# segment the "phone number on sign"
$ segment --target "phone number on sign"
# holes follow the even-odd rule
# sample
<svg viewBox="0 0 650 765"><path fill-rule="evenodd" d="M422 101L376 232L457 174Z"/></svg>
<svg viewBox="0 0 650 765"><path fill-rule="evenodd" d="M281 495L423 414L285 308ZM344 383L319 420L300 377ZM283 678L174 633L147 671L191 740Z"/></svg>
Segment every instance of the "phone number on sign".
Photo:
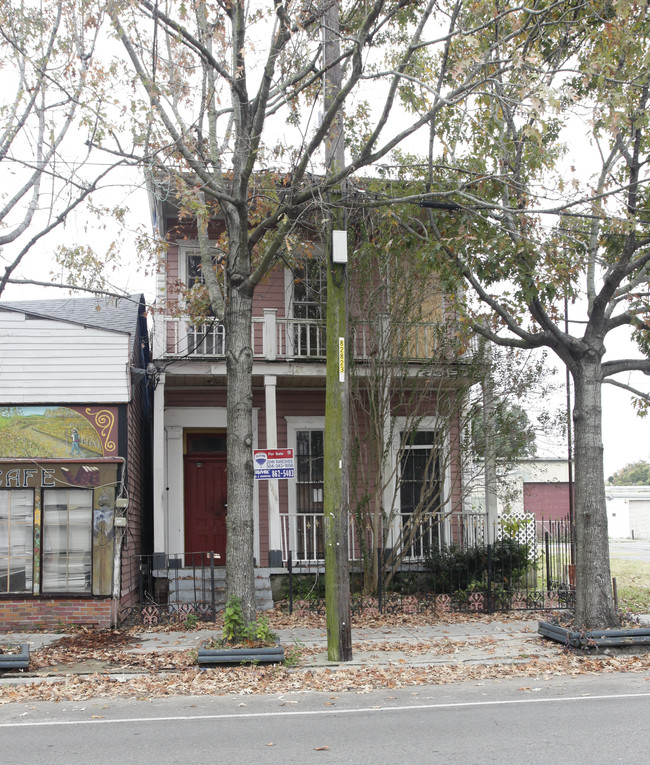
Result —
<svg viewBox="0 0 650 765"><path fill-rule="evenodd" d="M255 470L255 479L286 479L295 477L293 468L284 468L280 469L273 469Z"/></svg>

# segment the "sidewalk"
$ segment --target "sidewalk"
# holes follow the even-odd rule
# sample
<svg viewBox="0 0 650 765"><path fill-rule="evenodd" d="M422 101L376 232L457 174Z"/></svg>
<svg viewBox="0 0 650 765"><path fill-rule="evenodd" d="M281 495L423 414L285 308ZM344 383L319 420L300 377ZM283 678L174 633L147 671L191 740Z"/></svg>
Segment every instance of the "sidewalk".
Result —
<svg viewBox="0 0 650 765"><path fill-rule="evenodd" d="M394 666L413 667L431 665L513 664L526 662L532 658L553 659L562 651L562 647L537 635L538 620L532 618L518 621L474 621L411 626L352 629L353 661L338 664L327 661L327 638L325 628L296 628L275 630L280 642L287 650L293 648L301 654L299 667L304 668L326 667L331 669L355 667ZM212 630L167 632L144 631L135 635L132 643L121 648L124 655L155 655L169 659L170 669L174 663L174 653L195 649L204 641L216 635ZM102 660L100 656L73 663L24 672L8 672L0 675L0 683L28 681L33 682L35 678L50 678L89 673L125 674L125 670ZM52 645L64 637L66 633L0 633L0 642L28 643L31 653L43 646Z"/></svg>

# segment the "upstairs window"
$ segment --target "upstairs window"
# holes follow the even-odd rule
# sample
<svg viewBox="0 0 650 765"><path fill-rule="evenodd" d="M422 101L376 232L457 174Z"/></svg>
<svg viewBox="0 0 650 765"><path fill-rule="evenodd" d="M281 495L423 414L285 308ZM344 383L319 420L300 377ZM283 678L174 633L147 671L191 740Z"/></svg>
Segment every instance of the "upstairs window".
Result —
<svg viewBox="0 0 650 765"><path fill-rule="evenodd" d="M223 355L225 351L225 331L223 325L215 320L213 311L206 293L204 304L200 304L200 312L206 318L202 321L191 322L188 326L188 334L187 339L188 351L189 355ZM196 251L189 251L186 256L186 283L188 290L205 284L200 253ZM217 264L217 255L213 254L213 264Z"/></svg>
<svg viewBox="0 0 650 765"><path fill-rule="evenodd" d="M327 274L323 263L316 259L309 259L294 268L293 301L292 300L293 317L298 320L294 325L294 353L298 356L325 356L326 350L325 329L324 324L327 287Z"/></svg>

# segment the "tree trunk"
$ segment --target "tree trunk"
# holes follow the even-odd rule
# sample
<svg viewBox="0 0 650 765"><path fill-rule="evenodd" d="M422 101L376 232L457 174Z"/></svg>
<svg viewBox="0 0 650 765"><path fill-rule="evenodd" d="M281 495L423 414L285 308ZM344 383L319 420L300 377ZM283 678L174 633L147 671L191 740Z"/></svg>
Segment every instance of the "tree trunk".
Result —
<svg viewBox="0 0 650 765"><path fill-rule="evenodd" d="M576 625L583 629L594 629L616 627L620 623L614 607L610 570L603 460L601 396L601 358L593 359L582 357L573 369L575 392L575 402L573 415L575 432L575 523L576 545Z"/></svg>
<svg viewBox="0 0 650 765"><path fill-rule="evenodd" d="M252 366L253 356L251 341L253 290L248 280L228 273L228 299L225 312L226 354L227 366L227 440L228 458L227 489L228 493L226 583L227 597L235 596L240 599L244 618L249 622L255 619L254 537L254 488L252 406Z"/></svg>

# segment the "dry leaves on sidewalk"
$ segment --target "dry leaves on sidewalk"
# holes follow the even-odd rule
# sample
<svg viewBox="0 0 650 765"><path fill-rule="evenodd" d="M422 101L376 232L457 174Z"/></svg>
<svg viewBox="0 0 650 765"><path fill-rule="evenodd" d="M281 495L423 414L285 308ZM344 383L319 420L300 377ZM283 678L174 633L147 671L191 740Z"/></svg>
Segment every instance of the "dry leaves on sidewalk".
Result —
<svg viewBox="0 0 650 765"><path fill-rule="evenodd" d="M32 700L63 701L77 701L95 698L123 698L150 699L156 697L191 695L272 693L277 694L305 691L323 691L331 693L350 691L361 693L376 689L402 688L412 686L515 677L541 679L555 675L565 676L609 672L650 672L650 656L634 657L629 656L592 658L559 652L554 660L531 659L523 663L479 665L453 664L410 667L390 665L386 666L341 668L334 671L328 668L289 670L282 666L258 666L200 669L194 667L180 671L119 677L103 674L72 676L57 681L0 686L0 703L21 702Z"/></svg>

